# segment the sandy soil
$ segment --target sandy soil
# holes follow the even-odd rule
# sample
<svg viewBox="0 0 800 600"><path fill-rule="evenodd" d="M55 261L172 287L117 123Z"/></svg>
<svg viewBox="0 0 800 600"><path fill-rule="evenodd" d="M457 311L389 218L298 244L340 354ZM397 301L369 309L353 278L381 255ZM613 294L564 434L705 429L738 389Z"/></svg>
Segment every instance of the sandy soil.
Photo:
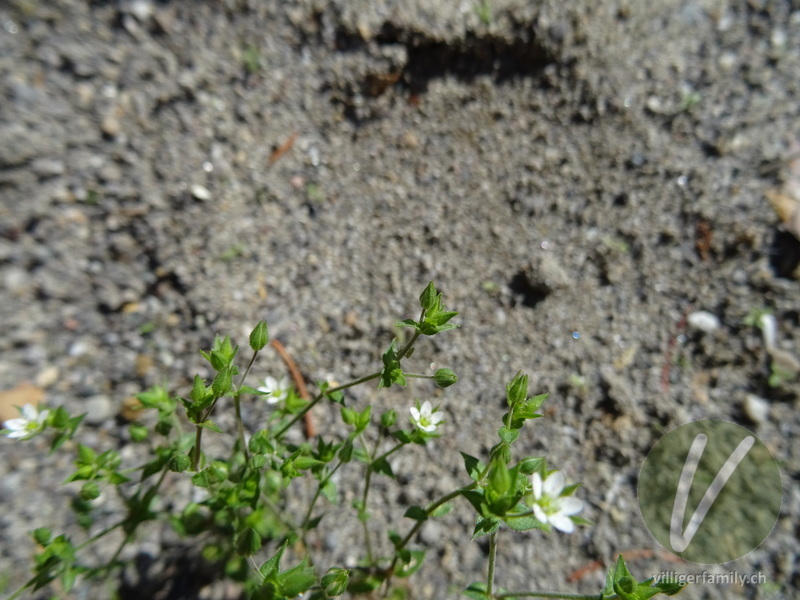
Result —
<svg viewBox="0 0 800 600"><path fill-rule="evenodd" d="M797 525L800 515L797 379L770 385L770 360L757 329L744 321L753 310L769 308L778 320L778 349L800 356L800 245L766 198L800 199L800 5L796 2L710 0L489 2L490 14L480 14L479 3L243 0L173 1L3 0L0 4L0 317L0 389L31 382L47 404L89 414L85 442L136 457L118 414L125 399L157 382L185 394L215 333L229 333L239 340L263 317L312 381L357 376L371 370L392 337L395 320L416 315L418 293L432 278L463 327L420 346L414 359L421 370L433 361L459 373L459 385L440 393L421 383L402 393L356 390L348 401L406 410L415 397L437 399L448 417L445 438L392 464L400 482L381 481L375 495L377 520L400 521L404 503L425 501L465 481L458 449L479 456L493 444L503 407L503 385L519 369L531 374L532 392L551 392L546 413L518 444L586 485L579 493L595 526L567 535L507 534L497 568L501 586L597 593L603 571L591 569L571 583L568 576L597 560L609 565L616 552L633 551L632 569L646 576L672 567L642 523L636 499L636 477L649 448L668 430L701 417L731 420L756 431L780 462L784 486L782 514L764 545L737 562L712 569L764 574L769 584L756 586L694 585L683 598L794 598L799 588ZM47 457L45 444L2 442L0 571L10 592L23 581L34 548L26 531L43 522L81 539L68 507L73 489L60 486L70 467L68 454ZM466 504L421 533L431 561L411 581L410 598L446 598L484 576L486 544L470 541L472 517ZM129 580L122 597L235 598L235 590L199 578L184 541L156 529L131 550L153 560L146 577ZM358 522L335 510L320 563L349 561L361 544ZM685 322L696 311L713 312L720 325L707 333ZM70 598L109 598L118 581L100 587L81 586ZM283 369L276 355L259 365L259 377ZM318 413L319 428L332 427L330 409Z"/></svg>

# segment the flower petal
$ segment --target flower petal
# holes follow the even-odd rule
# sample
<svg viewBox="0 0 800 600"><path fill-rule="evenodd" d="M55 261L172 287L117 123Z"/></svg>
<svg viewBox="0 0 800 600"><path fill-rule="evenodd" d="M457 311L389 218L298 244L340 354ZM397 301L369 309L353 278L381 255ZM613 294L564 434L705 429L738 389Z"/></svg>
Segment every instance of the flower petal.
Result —
<svg viewBox="0 0 800 600"><path fill-rule="evenodd" d="M577 498L571 497L564 497L560 499L560 508L559 513L567 516L576 514L580 512L583 508L583 501Z"/></svg>
<svg viewBox="0 0 800 600"><path fill-rule="evenodd" d="M533 473L532 480L532 486L535 500L540 500L542 496L543 486L543 482L541 477L538 471Z"/></svg>
<svg viewBox="0 0 800 600"><path fill-rule="evenodd" d="M557 529L565 533L572 533L574 530L574 524L571 519L567 516L562 514L549 515L549 522Z"/></svg>
<svg viewBox="0 0 800 600"><path fill-rule="evenodd" d="M548 523L548 518L546 514L542 508L537 504L533 504L532 508L535 518L542 523Z"/></svg>
<svg viewBox="0 0 800 600"><path fill-rule="evenodd" d="M564 487L565 479L563 472L559 471L555 471L548 476L544 482L543 490L544 494L555 498L559 496Z"/></svg>

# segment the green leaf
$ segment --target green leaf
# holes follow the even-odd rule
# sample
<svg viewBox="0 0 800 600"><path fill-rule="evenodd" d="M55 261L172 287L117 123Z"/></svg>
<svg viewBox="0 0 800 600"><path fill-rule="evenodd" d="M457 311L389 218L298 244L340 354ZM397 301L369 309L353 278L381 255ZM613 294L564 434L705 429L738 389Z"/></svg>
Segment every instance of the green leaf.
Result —
<svg viewBox="0 0 800 600"><path fill-rule="evenodd" d="M394 479L395 476L389 463L385 458L383 458L373 462L371 466L373 472L382 474Z"/></svg>
<svg viewBox="0 0 800 600"><path fill-rule="evenodd" d="M659 592L669 596L672 596L677 594L687 586L687 582L681 582L669 579L660 579L653 587L657 588Z"/></svg>
<svg viewBox="0 0 800 600"><path fill-rule="evenodd" d="M78 444L78 460L75 464L92 465L97 461L97 456L95 451L88 447L82 444Z"/></svg>
<svg viewBox="0 0 800 600"><path fill-rule="evenodd" d="M342 406L340 410L342 421L347 425L355 425L358 415L357 411L348 407Z"/></svg>
<svg viewBox="0 0 800 600"><path fill-rule="evenodd" d="M216 423L210 420L205 421L197 424L197 426L207 429L216 433L222 433L223 431Z"/></svg>
<svg viewBox="0 0 800 600"><path fill-rule="evenodd" d="M410 319L405 319L396 323L394 327L412 327L418 330L419 326L417 321Z"/></svg>
<svg viewBox="0 0 800 600"><path fill-rule="evenodd" d="M214 378L212 385L212 390L215 396L220 397L225 395L232 387L232 367L229 365L224 365Z"/></svg>
<svg viewBox="0 0 800 600"><path fill-rule="evenodd" d="M360 433L366 429L369 426L371 417L371 410L372 406L368 405L360 414L359 412L356 422L356 431Z"/></svg>
<svg viewBox="0 0 800 600"><path fill-rule="evenodd" d="M324 465L324 462L309 456L301 456L294 460L294 466L299 470L305 470L310 469L317 466Z"/></svg>
<svg viewBox="0 0 800 600"><path fill-rule="evenodd" d="M256 352L262 350L267 344L269 340L267 323L263 320L261 320L252 331L249 338L250 347Z"/></svg>
<svg viewBox="0 0 800 600"><path fill-rule="evenodd" d="M142 404L146 408L155 408L161 410L165 410L169 403L169 399L167 391L163 387L157 386L153 386L150 390L137 394L136 397Z"/></svg>
<svg viewBox="0 0 800 600"><path fill-rule="evenodd" d="M450 512L453 508L453 504L448 502L436 508L430 515L431 517L436 518L444 516Z"/></svg>
<svg viewBox="0 0 800 600"><path fill-rule="evenodd" d="M392 340L391 344L382 356L384 367L381 373L379 388L386 387L390 387L394 383L405 386L406 382L405 377L401 368L396 344L396 340Z"/></svg>
<svg viewBox="0 0 800 600"><path fill-rule="evenodd" d="M354 450L354 447L351 441L346 441L342 446L338 453L339 459L344 463L351 462Z"/></svg>
<svg viewBox="0 0 800 600"><path fill-rule="evenodd" d="M479 518L473 531L472 538L473 542L477 538L482 536L491 534L499 530L500 525L500 521L494 518Z"/></svg>
<svg viewBox="0 0 800 600"><path fill-rule="evenodd" d="M519 472L527 476L531 475L542 467L544 462L544 459L540 457L526 457L518 463Z"/></svg>
<svg viewBox="0 0 800 600"><path fill-rule="evenodd" d="M424 563L425 551L421 550L412 550L408 553L410 554L402 564L395 571L395 575L401 578L408 577L416 572L422 565Z"/></svg>
<svg viewBox="0 0 800 600"><path fill-rule="evenodd" d="M244 556L251 556L260 550L262 543L261 537L255 529L251 527L248 527L238 534L235 545L238 554Z"/></svg>
<svg viewBox="0 0 800 600"><path fill-rule="evenodd" d="M280 574L278 578L279 585L282 593L286 598L293 598L305 592L317 583L317 578L312 567L307 567L305 559L301 564Z"/></svg>
<svg viewBox="0 0 800 600"><path fill-rule="evenodd" d="M41 527L36 529L32 532L32 536L36 542L40 545L44 547L48 546L52 535L52 531L48 528L44 527Z"/></svg>
<svg viewBox="0 0 800 600"><path fill-rule="evenodd" d="M326 573L321 580L321 584L324 591L327 596L336 596L344 594L347 589L350 575L350 570L334 567L328 569Z"/></svg>
<svg viewBox="0 0 800 600"><path fill-rule="evenodd" d="M421 507L416 505L410 506L405 512L403 516L417 521L424 521L428 519L428 515L426 511Z"/></svg>
<svg viewBox="0 0 800 600"><path fill-rule="evenodd" d="M321 495L329 502L334 505L338 504L338 495L336 486L334 482L329 479L322 487L321 491Z"/></svg>
<svg viewBox="0 0 800 600"><path fill-rule="evenodd" d="M492 596L487 593L485 583L476 582L471 584L464 590L463 594L471 600L492 600Z"/></svg>
<svg viewBox="0 0 800 600"><path fill-rule="evenodd" d="M265 396L269 395L269 392L264 391L254 388L250 386L245 385L238 389L241 394L246 394L260 396Z"/></svg>
<svg viewBox="0 0 800 600"><path fill-rule="evenodd" d="M461 451L460 453L464 461L466 470L469 476L473 481L477 481L481 475L485 470L485 465L477 458L469 455Z"/></svg>
<svg viewBox="0 0 800 600"><path fill-rule="evenodd" d="M520 429L509 429L506 427L501 427L498 431L499 436L503 442L509 445L518 439L520 433Z"/></svg>

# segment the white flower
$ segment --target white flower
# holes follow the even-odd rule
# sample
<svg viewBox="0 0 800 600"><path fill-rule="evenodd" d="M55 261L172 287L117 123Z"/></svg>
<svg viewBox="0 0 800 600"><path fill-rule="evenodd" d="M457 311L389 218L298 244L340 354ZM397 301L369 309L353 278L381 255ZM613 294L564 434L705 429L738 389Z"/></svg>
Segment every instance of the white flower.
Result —
<svg viewBox="0 0 800 600"><path fill-rule="evenodd" d="M437 428L438 424L442 422L444 417L441 413L433 411L430 401L426 400L421 407L418 405L410 408L413 422L416 427L427 433L433 433Z"/></svg>
<svg viewBox="0 0 800 600"><path fill-rule="evenodd" d="M21 409L21 417L8 420L3 424L9 430L6 435L10 438L29 439L44 430L45 424L49 411L45 410L39 412L37 408L30 404L25 404Z"/></svg>
<svg viewBox="0 0 800 600"><path fill-rule="evenodd" d="M534 472L532 478L533 493L532 498L532 509L537 520L545 524L549 524L561 531L567 533L573 532L575 526L569 516L575 515L583 509L583 502L571 496L561 496L565 486L565 478L562 472L556 470L543 481L538 471Z"/></svg>
<svg viewBox="0 0 800 600"><path fill-rule="evenodd" d="M284 377L279 381L273 377L267 376L264 381L264 385L258 388L259 391L266 392L270 394L266 399L269 404L275 404L285 400L288 398L291 388L287 378Z"/></svg>

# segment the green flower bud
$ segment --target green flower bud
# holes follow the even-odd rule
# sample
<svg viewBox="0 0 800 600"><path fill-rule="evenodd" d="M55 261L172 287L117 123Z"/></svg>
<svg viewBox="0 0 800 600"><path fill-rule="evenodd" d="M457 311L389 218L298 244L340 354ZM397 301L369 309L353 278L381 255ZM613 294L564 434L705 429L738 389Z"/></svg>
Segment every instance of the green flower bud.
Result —
<svg viewBox="0 0 800 600"><path fill-rule="evenodd" d="M129 428L129 433L133 442L141 442L147 439L149 432L148 428L146 426L138 424L132 424Z"/></svg>
<svg viewBox="0 0 800 600"><path fill-rule="evenodd" d="M176 472L182 472L189 468L191 462L188 456L182 453L176 451L172 455L168 462L168 467L171 471Z"/></svg>
<svg viewBox="0 0 800 600"><path fill-rule="evenodd" d="M82 487L79 493L80 498L85 501L89 501L94 500L100 496L100 490L99 486L95 483L90 481L85 483Z"/></svg>
<svg viewBox="0 0 800 600"><path fill-rule="evenodd" d="M456 383L458 378L454 372L449 369L441 368L436 370L433 378L437 386L441 388L446 388Z"/></svg>
<svg viewBox="0 0 800 600"><path fill-rule="evenodd" d="M396 411L392 410L388 410L381 415L381 423L382 427L387 429L391 427L396 423L397 417Z"/></svg>
<svg viewBox="0 0 800 600"><path fill-rule="evenodd" d="M267 344L269 339L267 325L266 321L261 320L250 334L249 342L252 349L257 352L264 348Z"/></svg>

